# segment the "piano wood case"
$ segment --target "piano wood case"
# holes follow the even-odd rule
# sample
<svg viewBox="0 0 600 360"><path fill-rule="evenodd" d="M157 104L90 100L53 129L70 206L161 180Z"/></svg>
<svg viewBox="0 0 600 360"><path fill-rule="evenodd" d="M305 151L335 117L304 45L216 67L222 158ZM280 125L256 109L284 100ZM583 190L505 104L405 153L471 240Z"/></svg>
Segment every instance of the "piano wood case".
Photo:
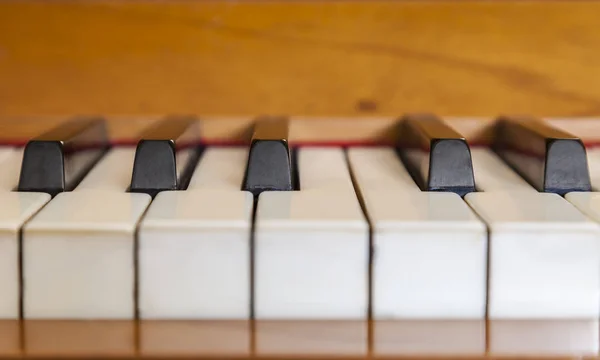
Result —
<svg viewBox="0 0 600 360"><path fill-rule="evenodd" d="M0 282L0 359L82 358L179 359L600 359L600 290L591 284L600 284L600 149L600 65L600 33L597 29L600 1L441 0L407 1L188 1L86 2L74 0L50 2L9 0L0 2L0 170ZM111 148L83 180L58 198L114 202L96 218L94 203L68 212L46 194L17 191L23 145L77 115L104 118ZM424 195L397 155L402 116L415 112L432 113L464 139L472 158L462 157L472 168L475 184L466 191L448 192L453 183ZM179 115L196 119L202 152L194 169L213 169L212 173L196 171L182 188L159 189L155 199L145 198L132 208L113 200L146 195L127 192L134 166L134 151L144 130ZM588 159L577 158L578 178L562 176L561 157L546 160L548 139L537 136L535 162L532 176L522 177L511 162L493 154L500 117L507 115L526 121L542 121L586 149ZM286 129L276 134L291 168L281 192L243 193L248 151L259 120L271 116L285 121ZM38 295L51 290L53 301L36 300L38 318L28 318L22 304L27 291L23 245L31 240L25 228L34 218L54 220L43 223L44 239L56 242L40 251L37 273L53 277L50 256L63 267L54 289L46 289L44 277L37 278ZM251 280L277 279L279 273L291 279L278 279L292 294L276 309L270 306L282 285L259 289L263 308L253 320L257 289ZM109 238L115 246L103 254L122 251L118 264L128 277L113 270L108 282L94 252ZM256 257L251 247L263 245L270 232L287 241L286 261L277 261L277 243ZM230 279L224 292L243 292L238 301L219 301L222 288L206 296L188 283L217 288L222 278ZM114 306L84 293L88 286L101 295L113 287L120 297L118 316ZM61 243L78 245L87 262L68 256L70 269L59 260L72 253ZM410 270L395 279L372 265L385 256L388 272ZM470 237L440 248L439 233L451 241L454 230ZM102 312L76 305L74 292L92 304L103 303ZM194 260L194 250L216 265L208 271ZM198 237L197 249L182 251L175 246ZM550 180L578 184L559 184L547 193L539 183ZM256 275L256 262L269 257L271 267ZM194 292L188 299L167 300L169 293ZM180 269L204 269L203 274L187 273L178 287ZM296 263L290 253L312 258L313 264ZM318 302L319 292L345 290ZM425 157L415 164L424 173L431 162ZM227 316L217 319L210 318L212 306ZM346 315L332 320L323 315L338 311ZM510 216L528 224L511 227ZM75 281L85 285L71 292L67 287ZM486 198L486 191L511 195ZM385 283L394 291L375 291ZM260 171L270 181L268 165ZM394 248L401 237L405 248ZM279 236L294 228L294 236ZM393 209L402 200L402 212ZM266 198L268 207L256 205Z"/></svg>

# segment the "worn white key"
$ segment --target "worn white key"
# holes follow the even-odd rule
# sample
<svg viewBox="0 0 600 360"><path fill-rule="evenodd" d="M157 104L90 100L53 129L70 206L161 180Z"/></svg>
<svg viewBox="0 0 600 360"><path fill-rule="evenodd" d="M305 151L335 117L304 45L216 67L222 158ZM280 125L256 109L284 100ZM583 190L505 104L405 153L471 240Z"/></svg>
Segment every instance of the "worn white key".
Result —
<svg viewBox="0 0 600 360"><path fill-rule="evenodd" d="M45 193L0 191L0 234L0 318L19 319L20 286L19 233L24 223L50 200L50 195Z"/></svg>
<svg viewBox="0 0 600 360"><path fill-rule="evenodd" d="M250 238L252 221L253 197L251 193L240 190L246 164L247 150L242 148L209 148L202 157L186 191L163 192L156 197L140 226L139 235L139 299L140 317L145 318L204 319L247 319L250 315Z"/></svg>
<svg viewBox="0 0 600 360"><path fill-rule="evenodd" d="M108 152L90 171L78 185L74 190L77 191L90 189L103 190L126 191L130 185L135 155L135 147L118 147L108 151Z"/></svg>
<svg viewBox="0 0 600 360"><path fill-rule="evenodd" d="M348 158L358 187L363 197L366 211L371 221L374 253L372 278L373 316L377 319L420 318L484 318L486 302L486 275L487 239L486 228L459 196L453 193L421 192L418 188L407 185L407 173L392 149L353 148L348 151Z"/></svg>
<svg viewBox="0 0 600 360"><path fill-rule="evenodd" d="M300 184L300 191L276 192L264 192L259 196L255 221L255 317L265 319L295 318L310 319L366 318L367 314L368 295L369 241L369 228L354 190L342 149L301 148L298 153Z"/></svg>
<svg viewBox="0 0 600 360"><path fill-rule="evenodd" d="M0 167L2 170L0 173L0 191L12 191L17 187L19 179L22 159L23 157L23 148L3 147L0 150Z"/></svg>
<svg viewBox="0 0 600 360"><path fill-rule="evenodd" d="M521 177L505 163L492 150L485 148L471 147L471 154L476 186L478 191L522 191L537 192L537 190Z"/></svg>
<svg viewBox="0 0 600 360"><path fill-rule="evenodd" d="M576 207L556 194L520 192L484 192L468 194L465 199L469 204L488 225L490 234L488 317L492 319L511 318L597 318L600 314L599 308L600 260L600 226L582 214Z"/></svg>

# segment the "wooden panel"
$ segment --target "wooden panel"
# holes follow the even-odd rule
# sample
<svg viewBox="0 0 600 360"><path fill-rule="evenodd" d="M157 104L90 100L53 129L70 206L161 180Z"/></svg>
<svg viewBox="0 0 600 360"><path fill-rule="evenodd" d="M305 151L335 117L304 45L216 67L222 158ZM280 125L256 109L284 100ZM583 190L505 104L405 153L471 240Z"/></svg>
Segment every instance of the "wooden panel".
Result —
<svg viewBox="0 0 600 360"><path fill-rule="evenodd" d="M371 322L349 321L267 321L263 322L227 321L28 321L23 322L0 320L0 359L68 358L89 359L107 358L140 359L297 359L476 359L600 359L598 352L599 340L598 320L511 320L499 321L457 320L416 320Z"/></svg>
<svg viewBox="0 0 600 360"><path fill-rule="evenodd" d="M398 117L389 116L387 117L363 117L359 118L339 117L290 117L290 144L295 145L387 145L395 143L397 133ZM201 134L205 144L247 144L251 136L255 116L245 117L200 117ZM67 119L67 117L0 117L0 144L23 144L29 139ZM110 138L116 144L130 144L135 142L139 133L146 127L162 117L156 116L136 117L106 116ZM463 135L473 145L482 145L489 144L494 131L495 117L464 118L445 117L445 121ZM583 139L588 145L600 143L600 118L568 118L540 118Z"/></svg>
<svg viewBox="0 0 600 360"><path fill-rule="evenodd" d="M0 1L0 115L59 115L77 113L128 114L196 113L214 115L242 115L266 113L319 116L394 115L409 111L432 111L449 116L492 116L502 112L550 116L586 116L600 113L600 33L597 29L600 1L348 1L310 2L202 1L52 1Z"/></svg>

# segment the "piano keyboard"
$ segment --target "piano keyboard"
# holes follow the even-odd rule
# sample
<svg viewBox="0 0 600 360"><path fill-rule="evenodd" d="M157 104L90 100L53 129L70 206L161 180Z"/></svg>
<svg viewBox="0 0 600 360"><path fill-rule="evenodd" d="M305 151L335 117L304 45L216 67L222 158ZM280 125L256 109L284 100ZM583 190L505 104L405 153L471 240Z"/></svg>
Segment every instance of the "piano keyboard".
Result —
<svg viewBox="0 0 600 360"><path fill-rule="evenodd" d="M286 119L260 118L247 145L204 145L195 119L168 118L141 132L135 145L111 145L102 120L75 119L29 141L25 147L0 146L0 227L0 318L6 320L164 320L365 321L405 321L404 326L422 321L451 322L512 321L597 321L600 317L600 150L587 146L578 138L547 123L530 119L499 118L491 146L473 145L441 119L431 115L408 115L400 121L396 145L364 146L294 146Z"/></svg>

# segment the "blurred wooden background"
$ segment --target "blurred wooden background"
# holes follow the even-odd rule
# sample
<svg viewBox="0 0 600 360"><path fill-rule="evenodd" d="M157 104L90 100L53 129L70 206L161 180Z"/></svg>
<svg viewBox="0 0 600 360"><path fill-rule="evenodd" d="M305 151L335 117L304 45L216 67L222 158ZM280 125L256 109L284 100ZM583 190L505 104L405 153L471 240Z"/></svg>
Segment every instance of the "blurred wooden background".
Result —
<svg viewBox="0 0 600 360"><path fill-rule="evenodd" d="M600 113L600 2L588 1L277 1L122 1L97 0L93 1L0 1L0 116L55 115L90 113L136 115L140 114L191 113L229 116L268 113L313 116L368 116L395 115L410 111L430 111L449 116L493 116L499 113L524 113L542 116L592 116Z"/></svg>

